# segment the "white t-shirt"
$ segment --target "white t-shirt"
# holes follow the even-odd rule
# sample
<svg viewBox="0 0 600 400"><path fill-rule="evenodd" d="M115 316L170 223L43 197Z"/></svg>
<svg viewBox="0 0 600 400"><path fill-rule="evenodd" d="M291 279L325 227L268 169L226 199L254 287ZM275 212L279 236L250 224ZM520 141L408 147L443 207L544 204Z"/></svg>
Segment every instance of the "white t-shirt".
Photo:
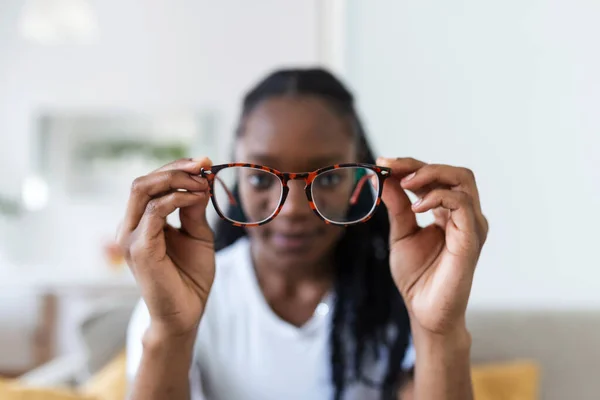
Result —
<svg viewBox="0 0 600 400"><path fill-rule="evenodd" d="M334 390L331 378L329 341L333 306L332 295L327 296L318 306L313 317L303 327L296 327L279 318L272 310L264 298L257 281L251 261L249 241L244 238L216 254L216 276L198 332L190 375L191 395L192 400L307 400L332 399ZM129 326L127 342L127 376L132 381L140 362L142 351L141 339L149 323L149 315L144 303L140 302L134 312ZM377 390L360 383L349 384L345 392L344 400L379 400L380 396ZM386 357L381 357L381 361L373 365L373 372L365 374L381 380L387 364ZM415 355L411 344L405 355L402 365L403 370L413 367Z"/></svg>

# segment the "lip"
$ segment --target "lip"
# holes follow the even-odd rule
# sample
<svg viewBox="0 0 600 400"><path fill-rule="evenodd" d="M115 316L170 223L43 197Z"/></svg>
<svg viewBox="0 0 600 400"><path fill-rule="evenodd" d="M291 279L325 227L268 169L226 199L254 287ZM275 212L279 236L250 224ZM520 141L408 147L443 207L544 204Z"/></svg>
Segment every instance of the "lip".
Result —
<svg viewBox="0 0 600 400"><path fill-rule="evenodd" d="M294 251L303 250L311 246L315 239L317 235L316 234L294 233L272 233L271 239L274 245L278 248L289 251Z"/></svg>

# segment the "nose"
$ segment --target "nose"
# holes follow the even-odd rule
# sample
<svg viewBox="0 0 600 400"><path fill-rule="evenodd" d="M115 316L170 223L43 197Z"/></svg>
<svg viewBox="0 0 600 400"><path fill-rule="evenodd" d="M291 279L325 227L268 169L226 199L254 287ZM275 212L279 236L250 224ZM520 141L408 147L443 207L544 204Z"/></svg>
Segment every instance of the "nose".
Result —
<svg viewBox="0 0 600 400"><path fill-rule="evenodd" d="M297 218L304 218L311 215L312 211L310 207L304 190L305 186L303 181L290 181L288 183L289 191L287 197L279 215L280 217Z"/></svg>

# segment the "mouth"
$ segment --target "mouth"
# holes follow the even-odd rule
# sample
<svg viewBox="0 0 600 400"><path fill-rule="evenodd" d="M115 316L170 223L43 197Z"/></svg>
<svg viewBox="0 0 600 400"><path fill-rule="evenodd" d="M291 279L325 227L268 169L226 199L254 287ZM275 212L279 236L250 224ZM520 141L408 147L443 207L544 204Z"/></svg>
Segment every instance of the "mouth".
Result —
<svg viewBox="0 0 600 400"><path fill-rule="evenodd" d="M304 250L310 247L315 241L318 235L315 233L294 233L276 232L272 232L271 239L273 243L277 248L288 251L295 251Z"/></svg>

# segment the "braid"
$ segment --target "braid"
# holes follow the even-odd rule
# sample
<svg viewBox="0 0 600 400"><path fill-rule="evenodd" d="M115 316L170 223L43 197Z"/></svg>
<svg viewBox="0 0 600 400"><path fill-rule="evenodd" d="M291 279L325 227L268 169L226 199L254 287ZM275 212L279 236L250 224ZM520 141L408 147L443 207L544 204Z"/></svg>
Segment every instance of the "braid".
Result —
<svg viewBox="0 0 600 400"><path fill-rule="evenodd" d="M347 312L334 312L332 323L332 331L330 336L331 356L332 380L336 389L334 396L334 400L341 400L343 395L346 370L344 353L345 349L342 338L343 332L343 317ZM343 310L347 303L347 298L348 294L345 290L342 279L337 279L335 285L336 301L334 310Z"/></svg>
<svg viewBox="0 0 600 400"><path fill-rule="evenodd" d="M336 248L335 264L335 302L330 340L331 358L331 373L335 400L341 400L348 385L348 378L379 388L382 400L394 399L400 381L401 363L409 343L410 327L407 312L402 299L393 282L389 266L389 221L385 205L381 204L369 222L348 227ZM333 75L322 69L281 70L271 74L248 93L244 99L241 119L238 134L242 131L244 118L262 101L271 97L294 95L318 96L328 102L335 111L352 122L360 152L359 161L374 164L375 160L356 112L352 95ZM221 250L247 234L245 230L220 220L216 227L216 249ZM383 377L374 379L363 374L371 360L379 360L382 354L387 354L387 367Z"/></svg>

